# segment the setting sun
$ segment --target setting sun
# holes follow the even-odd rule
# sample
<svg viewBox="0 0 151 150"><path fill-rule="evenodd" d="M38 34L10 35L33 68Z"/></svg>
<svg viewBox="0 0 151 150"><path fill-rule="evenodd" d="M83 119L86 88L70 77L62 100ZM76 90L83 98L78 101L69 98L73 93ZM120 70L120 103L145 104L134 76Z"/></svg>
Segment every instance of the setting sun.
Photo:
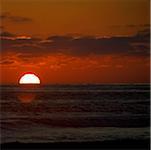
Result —
<svg viewBox="0 0 151 150"><path fill-rule="evenodd" d="M25 74L20 78L19 83L22 84L40 84L40 80L35 74L31 73L27 73Z"/></svg>

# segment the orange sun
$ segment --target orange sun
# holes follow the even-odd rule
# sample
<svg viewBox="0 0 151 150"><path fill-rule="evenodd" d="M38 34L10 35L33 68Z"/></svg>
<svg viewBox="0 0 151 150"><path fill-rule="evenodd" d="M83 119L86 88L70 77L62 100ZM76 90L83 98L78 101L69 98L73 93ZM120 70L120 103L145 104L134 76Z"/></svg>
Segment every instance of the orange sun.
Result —
<svg viewBox="0 0 151 150"><path fill-rule="evenodd" d="M20 78L19 83L22 84L40 84L40 80L38 76L37 76L33 73L26 73Z"/></svg>

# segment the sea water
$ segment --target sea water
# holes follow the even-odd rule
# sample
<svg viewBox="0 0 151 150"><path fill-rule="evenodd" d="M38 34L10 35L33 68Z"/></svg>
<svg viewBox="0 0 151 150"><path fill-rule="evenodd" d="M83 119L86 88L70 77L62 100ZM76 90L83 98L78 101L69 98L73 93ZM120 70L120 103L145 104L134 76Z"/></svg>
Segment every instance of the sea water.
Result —
<svg viewBox="0 0 151 150"><path fill-rule="evenodd" d="M130 84L132 85L124 84L120 85L116 84L117 85L57 85L33 86L29 87L9 85L1 86L1 100L0 98L1 114L0 118L1 124L1 143L14 142L34 143L47 142L80 142L116 140L131 139L149 139L150 97L150 86L146 84Z"/></svg>

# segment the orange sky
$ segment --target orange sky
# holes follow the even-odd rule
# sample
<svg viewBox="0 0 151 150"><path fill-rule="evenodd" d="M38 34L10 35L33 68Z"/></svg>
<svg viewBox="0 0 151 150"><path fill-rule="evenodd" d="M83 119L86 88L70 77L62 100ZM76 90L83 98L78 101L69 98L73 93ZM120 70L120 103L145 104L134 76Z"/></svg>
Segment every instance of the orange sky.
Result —
<svg viewBox="0 0 151 150"><path fill-rule="evenodd" d="M139 25L149 24L149 0L2 0L2 13L9 13L14 16L21 16L33 19L31 20L32 23L16 24L12 25L12 22L5 22L4 25L8 30L14 33L22 34L37 35L45 36L53 34L61 35L68 34L97 35L101 36L114 35L120 35L131 34L136 32L142 29ZM131 28L127 26L135 25L139 27L133 27Z"/></svg>
<svg viewBox="0 0 151 150"><path fill-rule="evenodd" d="M0 65L1 69L1 83L3 84L18 83L18 80L21 74L25 72L34 72L39 75L43 84L52 84L56 83L60 84L71 83L144 83L149 82L149 70L150 66L149 55L149 12L149 0L1 0L1 42L2 40Z"/></svg>

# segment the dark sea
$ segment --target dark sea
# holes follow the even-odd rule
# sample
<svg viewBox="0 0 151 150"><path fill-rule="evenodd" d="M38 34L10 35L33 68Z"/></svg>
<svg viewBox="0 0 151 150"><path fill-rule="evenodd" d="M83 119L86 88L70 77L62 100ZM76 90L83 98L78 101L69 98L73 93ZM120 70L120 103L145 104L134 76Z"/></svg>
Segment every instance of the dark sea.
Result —
<svg viewBox="0 0 151 150"><path fill-rule="evenodd" d="M1 124L1 143L17 142L26 143L70 142L86 142L115 140L132 139L141 140L149 139L150 133L150 85L142 84L124 84L120 85L116 84L114 85L59 85L37 86L27 85L29 86L1 86L1 100L0 98L1 114L0 118Z"/></svg>

